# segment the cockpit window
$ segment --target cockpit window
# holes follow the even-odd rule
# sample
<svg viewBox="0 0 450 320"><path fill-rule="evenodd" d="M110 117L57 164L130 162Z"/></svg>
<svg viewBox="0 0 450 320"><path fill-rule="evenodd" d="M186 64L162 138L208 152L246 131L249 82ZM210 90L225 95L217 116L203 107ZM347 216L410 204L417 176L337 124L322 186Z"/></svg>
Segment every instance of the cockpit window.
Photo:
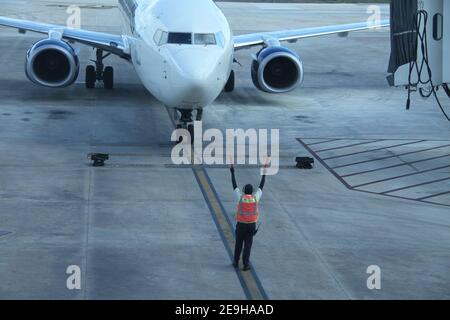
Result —
<svg viewBox="0 0 450 320"><path fill-rule="evenodd" d="M216 45L216 39L215 34L195 34L194 37L194 44L199 45Z"/></svg>
<svg viewBox="0 0 450 320"><path fill-rule="evenodd" d="M154 40L156 44L160 46L166 43L167 43L168 39L168 32L163 31L159 29L158 29L155 34L154 36Z"/></svg>
<svg viewBox="0 0 450 320"><path fill-rule="evenodd" d="M218 31L220 32L216 33L216 39L217 45L218 45L223 48L225 45L225 39L224 35L222 31Z"/></svg>
<svg viewBox="0 0 450 320"><path fill-rule="evenodd" d="M192 44L192 34L190 33L170 32L168 36L168 40L167 43L172 44Z"/></svg>
<svg viewBox="0 0 450 320"><path fill-rule="evenodd" d="M159 29L155 32L154 39L155 43L159 46L167 44L184 44L193 45L191 44L200 45L219 45L223 46L223 44L220 36L223 34L219 33L217 34L201 33L195 33L197 34L182 32L167 32Z"/></svg>

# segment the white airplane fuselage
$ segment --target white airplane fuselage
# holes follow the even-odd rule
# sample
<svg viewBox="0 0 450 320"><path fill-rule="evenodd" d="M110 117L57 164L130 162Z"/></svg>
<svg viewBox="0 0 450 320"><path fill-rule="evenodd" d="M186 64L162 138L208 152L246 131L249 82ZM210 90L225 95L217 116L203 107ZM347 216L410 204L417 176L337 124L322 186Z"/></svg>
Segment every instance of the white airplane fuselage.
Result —
<svg viewBox="0 0 450 320"><path fill-rule="evenodd" d="M131 60L141 81L150 93L165 105L172 108L187 109L194 109L203 108L209 105L219 96L227 82L231 72L234 50L232 33L226 18L213 1L209 0L192 0L188 1L172 0L120 0L119 5L124 21L124 31L129 35ZM190 33L192 37L192 44L167 42L168 33ZM203 35L214 35L216 44L197 44L194 39Z"/></svg>

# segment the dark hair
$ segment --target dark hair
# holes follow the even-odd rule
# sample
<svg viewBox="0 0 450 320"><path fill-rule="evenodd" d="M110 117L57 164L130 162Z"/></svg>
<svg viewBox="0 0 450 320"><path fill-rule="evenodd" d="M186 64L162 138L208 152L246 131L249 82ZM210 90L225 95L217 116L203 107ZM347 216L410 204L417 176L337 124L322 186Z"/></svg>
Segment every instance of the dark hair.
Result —
<svg viewBox="0 0 450 320"><path fill-rule="evenodd" d="M253 194L253 186L250 184L248 184L244 186L244 192L246 195L250 195Z"/></svg>

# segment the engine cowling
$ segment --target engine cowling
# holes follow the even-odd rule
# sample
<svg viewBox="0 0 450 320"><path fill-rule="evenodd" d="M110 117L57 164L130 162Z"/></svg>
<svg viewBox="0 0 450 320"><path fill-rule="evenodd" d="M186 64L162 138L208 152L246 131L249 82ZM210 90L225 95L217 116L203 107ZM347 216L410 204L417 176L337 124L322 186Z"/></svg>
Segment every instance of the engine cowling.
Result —
<svg viewBox="0 0 450 320"><path fill-rule="evenodd" d="M45 39L34 44L28 52L26 57L25 70L27 76L30 81L39 85L47 87L58 88L67 87L75 82L79 73L79 59L74 49L65 41L52 39Z"/></svg>
<svg viewBox="0 0 450 320"><path fill-rule="evenodd" d="M273 46L262 49L257 55L252 64L252 79L255 86L261 90L270 93L283 93L291 91L298 87L303 81L304 75L303 64L299 56L294 52L286 48L278 46Z"/></svg>

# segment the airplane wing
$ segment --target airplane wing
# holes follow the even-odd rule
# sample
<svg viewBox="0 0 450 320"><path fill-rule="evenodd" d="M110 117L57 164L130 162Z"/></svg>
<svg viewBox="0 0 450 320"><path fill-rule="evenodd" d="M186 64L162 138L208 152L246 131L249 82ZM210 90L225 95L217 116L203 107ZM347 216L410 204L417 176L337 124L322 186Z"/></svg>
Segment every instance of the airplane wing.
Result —
<svg viewBox="0 0 450 320"><path fill-rule="evenodd" d="M116 35L70 28L63 26L54 25L34 22L25 20L15 19L0 16L0 26L4 26L18 29L21 32L29 31L44 34L48 34L53 31L61 32L62 38L71 41L76 42L96 48L104 50L127 59L129 59L129 48L127 38L119 35Z"/></svg>
<svg viewBox="0 0 450 320"><path fill-rule="evenodd" d="M235 36L234 39L234 44L235 50L237 50L259 45L264 45L273 40L283 42L281 41L295 42L300 39L335 34L346 36L349 32L387 27L391 24L389 20L384 20L379 24L375 24L367 22L350 24L332 26L308 28L293 30L270 32L266 32L243 35Z"/></svg>

